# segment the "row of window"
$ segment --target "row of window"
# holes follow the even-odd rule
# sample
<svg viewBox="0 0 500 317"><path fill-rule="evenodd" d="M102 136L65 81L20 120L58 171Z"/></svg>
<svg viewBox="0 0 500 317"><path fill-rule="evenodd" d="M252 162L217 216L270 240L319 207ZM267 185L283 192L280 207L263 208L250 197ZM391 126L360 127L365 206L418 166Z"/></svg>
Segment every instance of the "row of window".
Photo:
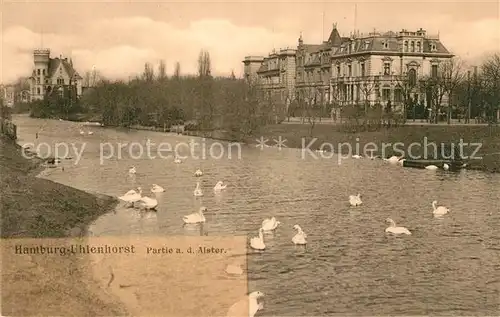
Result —
<svg viewBox="0 0 500 317"><path fill-rule="evenodd" d="M340 95L343 100L349 101L362 100L370 97L372 91L363 91L363 90L360 84L349 84L340 86ZM378 100L382 99L382 101L387 101L391 100L397 102L402 102L402 91L399 87L392 90L394 93L394 98L391 98L391 89L383 87L381 90L377 89L374 90L375 98Z"/></svg>
<svg viewBox="0 0 500 317"><path fill-rule="evenodd" d="M352 77L353 75L352 65L348 63L347 67L347 71L343 73L342 72L341 65L337 65L337 77L345 76ZM384 62L383 69L383 75L390 75L392 74L391 67L391 63L389 62ZM435 65L431 65L431 76L435 78L438 74L438 65L434 64ZM360 71L359 72L359 76L364 77L366 74L365 67L365 63L360 63L359 66ZM408 74L410 75L408 76L415 76L414 82L415 80L416 82L416 72L414 69L410 69Z"/></svg>
<svg viewBox="0 0 500 317"><path fill-rule="evenodd" d="M57 84L60 85L64 85L64 79L62 78L58 78L57 80ZM36 83L39 84L41 84L41 80L40 77L37 77L36 79ZM49 80L47 79L45 79L45 84L48 84L49 82Z"/></svg>
<svg viewBox="0 0 500 317"><path fill-rule="evenodd" d="M422 45L420 41L404 41L404 52L422 52L423 45ZM340 48L340 52L343 53L347 53L349 54L355 51L355 42L351 42L350 44L345 46L343 44ZM436 51L436 44L434 43L430 43L428 48L432 51ZM389 41L384 41L382 44L384 49L389 49ZM368 50L369 49L370 41L365 41L364 44L364 50Z"/></svg>

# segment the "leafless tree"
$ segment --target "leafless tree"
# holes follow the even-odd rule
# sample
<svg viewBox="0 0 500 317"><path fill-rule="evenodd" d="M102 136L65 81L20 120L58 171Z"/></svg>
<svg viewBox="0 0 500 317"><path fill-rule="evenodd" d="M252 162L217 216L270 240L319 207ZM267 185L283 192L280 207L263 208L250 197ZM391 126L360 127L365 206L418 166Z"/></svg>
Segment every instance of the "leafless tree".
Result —
<svg viewBox="0 0 500 317"><path fill-rule="evenodd" d="M102 77L97 69L95 67L90 70L85 72L83 77L83 81L82 85L85 87L95 87L102 79Z"/></svg>
<svg viewBox="0 0 500 317"><path fill-rule="evenodd" d="M175 63L174 74L174 78L179 78L181 73L181 67L179 62L177 62Z"/></svg>
<svg viewBox="0 0 500 317"><path fill-rule="evenodd" d="M148 63L145 63L143 74L143 80L150 82L154 80L154 70L151 64L147 62Z"/></svg>
<svg viewBox="0 0 500 317"><path fill-rule="evenodd" d="M484 63L481 66L482 75L481 75L484 88L482 92L483 98L488 110L489 115L490 123L497 120L493 116L498 116L498 112L500 109L500 53L495 53L486 59Z"/></svg>
<svg viewBox="0 0 500 317"><path fill-rule="evenodd" d="M317 111L316 106L317 96L318 92L316 87L310 87L302 88L299 94L298 103L302 111L302 119L301 117L302 122L307 121L310 126L309 133L311 137L316 123L317 117Z"/></svg>
<svg viewBox="0 0 500 317"><path fill-rule="evenodd" d="M210 77L211 75L211 61L209 52L207 51L202 50L199 55L198 62L198 73L199 77Z"/></svg>
<svg viewBox="0 0 500 317"><path fill-rule="evenodd" d="M164 60L161 60L158 67L158 75L157 73L158 80L162 81L166 79L167 78L166 69L166 65Z"/></svg>
<svg viewBox="0 0 500 317"><path fill-rule="evenodd" d="M433 76L426 77L423 81L423 88L428 91L431 99L432 107L433 121L437 123L441 112L443 97L448 94L448 96L452 95L463 80L465 75L462 69L463 62L454 58L441 63L438 68L438 73ZM451 116L451 106L449 103L447 114L447 120L450 124ZM452 99L449 97L450 103Z"/></svg>
<svg viewBox="0 0 500 317"><path fill-rule="evenodd" d="M396 100L402 103L403 109L403 123L406 122L408 107L412 101L411 93L415 88L415 84L410 81L408 76L406 76L402 75L402 76L397 77L395 81L395 86L397 90L398 92L399 90L399 96L400 100Z"/></svg>
<svg viewBox="0 0 500 317"><path fill-rule="evenodd" d="M457 58L453 58L448 60L441 64L441 75L442 79L441 82L444 90L448 95L449 100L447 110L447 121L449 125L451 122L451 115L453 95L457 89L464 80L466 76L465 72L463 70L463 61Z"/></svg>
<svg viewBox="0 0 500 317"><path fill-rule="evenodd" d="M375 119L370 116L371 112L369 111L371 107L370 106L370 98L375 88L375 83L371 81L367 80L363 80L363 81L359 83L359 86L362 97L363 104L364 118L365 116L363 123L364 121L365 130L368 129L368 126L370 119Z"/></svg>

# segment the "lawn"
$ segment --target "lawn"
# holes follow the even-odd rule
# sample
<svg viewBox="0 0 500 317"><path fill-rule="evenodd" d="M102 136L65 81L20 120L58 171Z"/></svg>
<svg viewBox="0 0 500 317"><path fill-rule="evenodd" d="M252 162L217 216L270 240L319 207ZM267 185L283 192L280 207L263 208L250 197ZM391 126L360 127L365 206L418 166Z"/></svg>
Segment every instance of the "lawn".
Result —
<svg viewBox="0 0 500 317"><path fill-rule="evenodd" d="M419 144L411 147L411 153L412 157L424 156L424 150L427 144L427 158L432 158L434 151L431 143L435 143L439 156L442 147L447 148L453 143L457 146L463 139L463 155L469 157L473 154L475 159L468 160L471 166L493 172L500 172L500 126L456 126L410 125L393 128L383 128L379 131L359 132L343 132L338 125L316 124L310 135L310 124L278 124L263 127L247 140L255 143L255 139L262 137L271 140L268 144L272 144L274 139L281 137L287 147L300 148L308 147L313 151L319 149L323 143L332 144L335 153L351 154L355 154L356 145L359 145L360 155L365 155L364 147L367 151L366 155L369 155L369 150L376 149L373 154L387 156L402 154L397 149L401 149L408 158L410 145L415 142ZM324 145L323 150L331 150L330 145ZM386 149L382 151L382 144L386 143ZM394 146L398 141L405 145ZM309 143L317 138L310 146ZM368 142L372 144L365 147ZM349 147L353 150L349 153ZM477 153L473 153L477 148ZM349 144L340 146L344 143Z"/></svg>
<svg viewBox="0 0 500 317"><path fill-rule="evenodd" d="M87 225L98 216L105 213L116 205L115 198L104 196L97 197L85 192L33 176L38 170L39 160L27 160L21 156L21 148L13 142L2 137L0 141L1 215L2 259L2 315L15 316L52 315L73 316L122 315L126 314L121 305L110 299L93 282L88 258L75 255L61 256L37 255L14 255L12 245L17 242L11 238L61 238L83 234ZM41 245L48 240L40 240Z"/></svg>

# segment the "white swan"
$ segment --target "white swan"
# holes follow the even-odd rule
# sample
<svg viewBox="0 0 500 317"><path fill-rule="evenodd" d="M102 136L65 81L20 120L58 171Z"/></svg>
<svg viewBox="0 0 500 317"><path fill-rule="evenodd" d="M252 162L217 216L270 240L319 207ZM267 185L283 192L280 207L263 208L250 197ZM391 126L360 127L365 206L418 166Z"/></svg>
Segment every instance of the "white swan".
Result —
<svg viewBox="0 0 500 317"><path fill-rule="evenodd" d="M356 159L360 159L363 157L359 155L352 155L352 158Z"/></svg>
<svg viewBox="0 0 500 317"><path fill-rule="evenodd" d="M258 250L264 250L266 246L265 247L263 235L263 230L261 227L259 230L259 235L260 236L251 238L250 243L251 248Z"/></svg>
<svg viewBox="0 0 500 317"><path fill-rule="evenodd" d="M129 170L128 172L131 174L135 174L136 173L136 169L133 165Z"/></svg>
<svg viewBox="0 0 500 317"><path fill-rule="evenodd" d="M200 207L199 211L185 216L183 218L184 223L189 224L193 224L205 222L205 217L203 213L203 212L207 211L207 208L205 207Z"/></svg>
<svg viewBox="0 0 500 317"><path fill-rule="evenodd" d="M388 218L385 221L390 223L390 226L384 231L388 233L399 234L404 234L411 235L411 233L407 228L403 227L397 227L395 223L392 219Z"/></svg>
<svg viewBox="0 0 500 317"><path fill-rule="evenodd" d="M439 168L435 165L429 165L425 167L425 169L430 170L436 170Z"/></svg>
<svg viewBox="0 0 500 317"><path fill-rule="evenodd" d="M449 208L442 206L437 206L437 201L433 201L432 204L433 210L433 214L437 216L440 216L446 214L450 211Z"/></svg>
<svg viewBox="0 0 500 317"><path fill-rule="evenodd" d="M304 233L299 225L294 225L293 229L297 230L297 234L292 238L292 242L297 245L303 245L307 244L306 237L307 239L307 235Z"/></svg>
<svg viewBox="0 0 500 317"><path fill-rule="evenodd" d="M203 175L203 172L199 169L197 169L194 174L196 177L199 177Z"/></svg>
<svg viewBox="0 0 500 317"><path fill-rule="evenodd" d="M391 156L391 157L386 159L385 157L384 160L384 161L388 162L392 164L397 164L397 163L400 159L400 157L396 156Z"/></svg>
<svg viewBox="0 0 500 317"><path fill-rule="evenodd" d="M234 304L230 307L225 317L254 317L256 313L264 307L262 303L258 303L258 299L264 296L263 292L257 291L251 293L247 296Z"/></svg>
<svg viewBox="0 0 500 317"><path fill-rule="evenodd" d="M84 135L86 133L82 130L79 131L80 135Z"/></svg>
<svg viewBox="0 0 500 317"><path fill-rule="evenodd" d="M152 184L151 191L151 192L156 193L165 192L165 189L162 187L156 184Z"/></svg>
<svg viewBox="0 0 500 317"><path fill-rule="evenodd" d="M225 271L227 274L234 275L239 275L243 274L243 269L242 269L240 264L230 264L226 267Z"/></svg>
<svg viewBox="0 0 500 317"><path fill-rule="evenodd" d="M138 192L134 191L136 190L131 190L126 193L125 195L118 197L120 199L127 202L132 203L139 201L142 197L142 188L140 187L138 187Z"/></svg>
<svg viewBox="0 0 500 317"><path fill-rule="evenodd" d="M132 189L133 190L130 190L126 193L122 196L124 196L133 195L138 193L138 191L136 191ZM139 190L140 188L141 187L136 188Z"/></svg>
<svg viewBox="0 0 500 317"><path fill-rule="evenodd" d="M358 206L362 204L361 198L361 194L359 193L356 195L350 195L349 198L349 202L351 206Z"/></svg>
<svg viewBox="0 0 500 317"><path fill-rule="evenodd" d="M227 185L223 185L223 182L222 181L218 181L216 185L214 186L214 190L217 191L219 191L224 189L228 186Z"/></svg>
<svg viewBox="0 0 500 317"><path fill-rule="evenodd" d="M158 204L158 202L156 199L145 196L143 196L138 202L140 203L141 207L148 210L152 210L156 208Z"/></svg>
<svg viewBox="0 0 500 317"><path fill-rule="evenodd" d="M93 133L94 132L90 131L86 134L91 135L93 135Z"/></svg>
<svg viewBox="0 0 500 317"><path fill-rule="evenodd" d="M196 187L193 193L195 197L196 196L203 196L203 193L201 188L200 187L200 182L197 182L196 185Z"/></svg>
<svg viewBox="0 0 500 317"><path fill-rule="evenodd" d="M449 171L449 165L446 163L443 164L443 169L447 171L448 169Z"/></svg>
<svg viewBox="0 0 500 317"><path fill-rule="evenodd" d="M271 217L273 218L268 218L263 220L262 223L261 227L263 230L264 231L272 231L276 229L281 222L277 221L275 217Z"/></svg>

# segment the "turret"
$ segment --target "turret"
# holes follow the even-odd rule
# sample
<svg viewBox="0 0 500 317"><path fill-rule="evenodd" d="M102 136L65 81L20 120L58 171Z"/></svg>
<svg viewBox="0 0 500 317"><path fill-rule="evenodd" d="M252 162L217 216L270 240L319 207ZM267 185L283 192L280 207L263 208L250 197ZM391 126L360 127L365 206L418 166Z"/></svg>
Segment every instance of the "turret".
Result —
<svg viewBox="0 0 500 317"><path fill-rule="evenodd" d="M48 75L49 66L50 58L50 49L37 49L33 51L34 61L34 67L32 83L32 90L31 92L34 99L42 99L45 93L46 88L45 82Z"/></svg>

